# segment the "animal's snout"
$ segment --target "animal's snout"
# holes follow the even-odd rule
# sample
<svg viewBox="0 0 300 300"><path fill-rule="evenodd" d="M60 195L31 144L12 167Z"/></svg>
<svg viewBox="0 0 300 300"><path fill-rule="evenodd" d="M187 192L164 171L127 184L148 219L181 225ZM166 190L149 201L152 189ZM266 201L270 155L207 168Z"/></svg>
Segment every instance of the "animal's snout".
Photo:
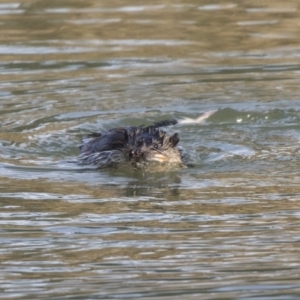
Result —
<svg viewBox="0 0 300 300"><path fill-rule="evenodd" d="M133 157L137 157L141 156L141 150L139 149L134 149L130 151L131 156Z"/></svg>
<svg viewBox="0 0 300 300"><path fill-rule="evenodd" d="M129 154L129 158L132 159L137 159L141 157L142 155L142 151L139 149L134 149L130 150Z"/></svg>

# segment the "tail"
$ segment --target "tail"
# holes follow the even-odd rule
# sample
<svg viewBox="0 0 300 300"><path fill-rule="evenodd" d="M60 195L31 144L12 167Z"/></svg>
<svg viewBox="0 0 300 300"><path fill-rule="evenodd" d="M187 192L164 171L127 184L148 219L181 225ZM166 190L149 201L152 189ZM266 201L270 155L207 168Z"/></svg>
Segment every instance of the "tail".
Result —
<svg viewBox="0 0 300 300"><path fill-rule="evenodd" d="M200 124L202 123L217 111L218 110L212 110L214 111L210 111L206 112L195 119L189 118L185 118L181 120L175 120L177 119L169 120L165 120L158 122L154 123L153 127L157 127L155 128L161 127L179 124Z"/></svg>

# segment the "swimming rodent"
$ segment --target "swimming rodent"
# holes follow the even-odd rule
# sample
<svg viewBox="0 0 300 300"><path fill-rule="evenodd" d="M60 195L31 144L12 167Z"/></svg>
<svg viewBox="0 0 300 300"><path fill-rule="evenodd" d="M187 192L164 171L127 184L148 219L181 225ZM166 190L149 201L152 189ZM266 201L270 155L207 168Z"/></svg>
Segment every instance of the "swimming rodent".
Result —
<svg viewBox="0 0 300 300"><path fill-rule="evenodd" d="M201 123L216 111L210 111L196 119L172 120L167 120L155 123L150 126L145 126L135 127L137 126L114 128L102 133L93 133L86 138L80 148L81 152L77 160L81 164L93 165L97 168L113 167L123 162L128 161L137 166L141 166L150 162L155 162L171 164L183 165L183 157L181 149L177 146L179 142L179 137L177 133L170 135L163 131L160 127L178 124L197 123Z"/></svg>

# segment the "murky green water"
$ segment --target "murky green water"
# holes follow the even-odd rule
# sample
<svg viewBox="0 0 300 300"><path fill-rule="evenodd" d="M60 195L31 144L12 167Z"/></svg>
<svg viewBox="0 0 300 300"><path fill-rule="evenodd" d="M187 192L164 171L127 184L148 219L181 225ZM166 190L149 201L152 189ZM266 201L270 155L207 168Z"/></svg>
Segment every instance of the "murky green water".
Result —
<svg viewBox="0 0 300 300"><path fill-rule="evenodd" d="M300 84L299 2L295 1L153 1L44 1L0 2L0 208L0 299L299 299L300 183ZM89 132L118 126L148 124L170 117L195 117L214 108L218 110L205 124L173 126L167 131L179 133L181 146L188 152L191 167L180 169L145 171L125 168L99 171L77 165L78 145Z"/></svg>

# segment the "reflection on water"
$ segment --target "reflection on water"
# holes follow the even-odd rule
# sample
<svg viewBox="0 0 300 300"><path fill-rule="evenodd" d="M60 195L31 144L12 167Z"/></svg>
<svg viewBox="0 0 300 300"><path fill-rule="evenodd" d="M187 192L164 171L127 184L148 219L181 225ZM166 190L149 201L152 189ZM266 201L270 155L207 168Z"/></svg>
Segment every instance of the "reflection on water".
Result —
<svg viewBox="0 0 300 300"><path fill-rule="evenodd" d="M181 1L174 3L163 1L150 3L142 2L127 2L75 1L0 2L0 55L0 179L0 236L1 242L0 299L131 299L135 298L200 299L298 299L300 294L298 279L300 262L298 252L300 214L297 203L299 196L300 108L298 79L300 64L298 32L299 8L298 1L230 2ZM203 124L172 126L166 129L171 133L177 132L189 162L187 168L137 170L130 166L115 169L97 170L77 165L78 146L88 133L120 126L149 124L171 117L179 118L194 117L213 109L219 110Z"/></svg>

